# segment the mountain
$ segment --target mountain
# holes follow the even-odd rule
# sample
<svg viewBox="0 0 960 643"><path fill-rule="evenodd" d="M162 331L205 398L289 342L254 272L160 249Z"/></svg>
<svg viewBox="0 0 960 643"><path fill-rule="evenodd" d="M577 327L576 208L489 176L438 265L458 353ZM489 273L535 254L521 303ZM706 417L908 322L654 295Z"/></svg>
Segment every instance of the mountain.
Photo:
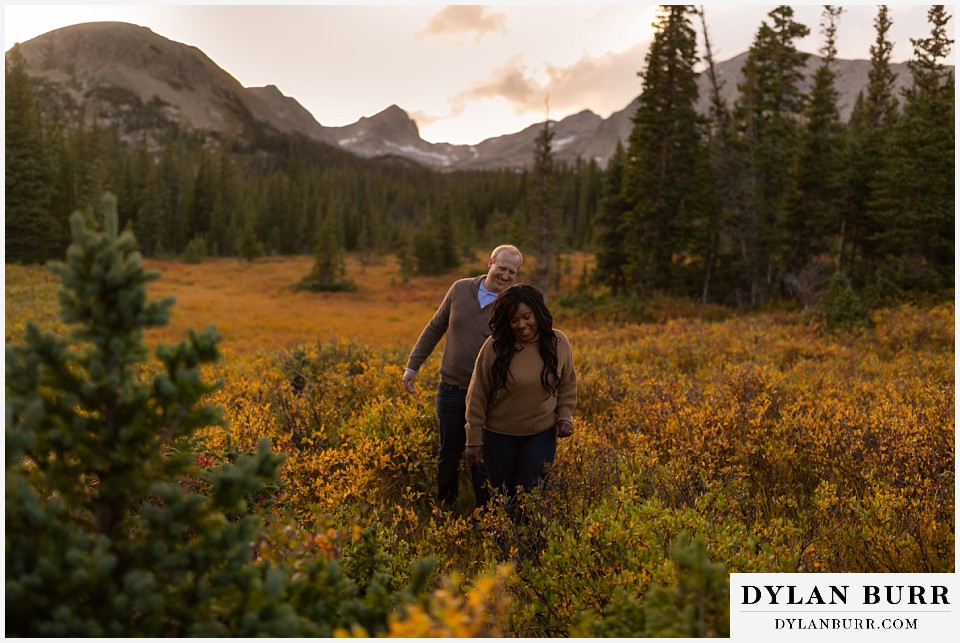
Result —
<svg viewBox="0 0 960 643"><path fill-rule="evenodd" d="M324 127L297 101L272 85L247 89L195 47L171 41L143 27L117 22L96 22L57 29L19 45L42 102L59 104L66 114L79 122L117 125L122 135L136 141L144 136L158 145L166 131L175 125L205 133L208 138L248 138L258 126L284 133L296 134L366 157L397 157L439 170L519 168L532 165L533 142L544 123L533 124L521 131L487 139L475 145L424 142L414 121L396 104L347 126ZM637 99L605 119L588 110L552 122L554 155L559 162L593 159L604 166L619 141L626 141L638 103ZM835 67L841 115L847 119L859 92L866 88L870 62L863 60L836 60ZM735 100L747 53L716 65L717 74L723 85L721 94L730 106ZM897 89L908 86L910 75L906 63L890 65L897 76ZM699 111L706 113L709 89L706 76L701 74ZM807 87L821 59L811 54L805 72Z"/></svg>
<svg viewBox="0 0 960 643"><path fill-rule="evenodd" d="M118 124L122 135L132 138L145 134L156 142L170 125L176 124L222 136L242 137L250 126L257 124L290 134L301 133L322 140L322 129L311 116L307 122L296 119L295 109L281 110L264 99L270 88L248 90L197 48L169 40L144 27L118 22L98 22L81 24L54 30L20 45L29 73L35 82L41 102L59 104L67 117L84 124ZM6 54L8 65L11 52Z"/></svg>
<svg viewBox="0 0 960 643"><path fill-rule="evenodd" d="M335 139L329 132L329 128L322 127L311 114L296 99L286 96L274 85L269 85L265 87L256 87L248 88L248 92L260 99L275 119L291 130L303 134L309 138L330 144L335 144Z"/></svg>
<svg viewBox="0 0 960 643"><path fill-rule="evenodd" d="M833 69L836 74L836 85L840 115L843 120L847 120L852 112L858 95L862 90L865 94L869 81L870 60L855 60L835 59ZM721 94L728 106L733 105L739 94L737 87L743 80L742 69L748 57L749 53L742 53L734 58L716 65L717 76L722 85ZM899 96L902 90L910 86L912 77L907 63L891 63L890 68L896 76L894 94ZM801 92L807 92L812 88L813 76L823 60L818 56L810 54L803 72L804 77L800 84ZM702 113L707 113L710 92L709 79L702 73L698 80L699 98L697 109Z"/></svg>

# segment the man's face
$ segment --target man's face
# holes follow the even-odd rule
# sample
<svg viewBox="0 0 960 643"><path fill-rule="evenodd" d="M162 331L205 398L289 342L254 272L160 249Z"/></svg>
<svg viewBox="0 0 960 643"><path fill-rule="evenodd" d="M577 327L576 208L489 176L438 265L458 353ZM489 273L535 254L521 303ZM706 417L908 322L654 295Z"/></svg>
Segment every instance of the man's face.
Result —
<svg viewBox="0 0 960 643"><path fill-rule="evenodd" d="M488 271L484 284L488 291L494 293L498 293L514 284L521 264L521 259L517 254L507 251L503 251L495 259L491 258L488 263Z"/></svg>

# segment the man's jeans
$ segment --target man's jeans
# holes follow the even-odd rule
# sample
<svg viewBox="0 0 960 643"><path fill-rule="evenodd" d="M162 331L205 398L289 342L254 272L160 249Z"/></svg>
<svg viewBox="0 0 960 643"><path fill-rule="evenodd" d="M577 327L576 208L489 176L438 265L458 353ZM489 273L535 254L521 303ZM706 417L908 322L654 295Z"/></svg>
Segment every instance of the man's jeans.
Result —
<svg viewBox="0 0 960 643"><path fill-rule="evenodd" d="M459 488L459 465L465 449L466 437L465 429L466 397L466 390L441 382L438 387L437 402L440 447L438 457L438 502L443 509L452 509L456 504ZM471 477L476 506L483 506L489 498L489 492L487 488L487 474L483 467L475 468L471 467Z"/></svg>

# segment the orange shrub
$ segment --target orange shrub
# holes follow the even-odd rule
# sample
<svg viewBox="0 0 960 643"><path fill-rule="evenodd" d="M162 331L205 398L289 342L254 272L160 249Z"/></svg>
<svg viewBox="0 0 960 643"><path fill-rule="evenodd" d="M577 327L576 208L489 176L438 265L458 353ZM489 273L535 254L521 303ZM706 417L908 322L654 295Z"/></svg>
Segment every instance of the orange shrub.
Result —
<svg viewBox="0 0 960 643"><path fill-rule="evenodd" d="M223 407L231 428L208 431L199 442L206 464L254 448L264 435L287 457L280 486L262 508L295 521L292 538L333 556L341 555L354 529L376 526L394 576L405 578L413 561L431 557L436 562L434 603L399 614L390 631L396 635L633 635L670 612L690 577L701 579L713 611L683 631L723 635L722 592L713 575L738 571L913 572L954 570L954 306L923 310L910 307L875 312L873 329L833 335L795 313L783 312L713 319L677 318L650 324L557 321L571 338L580 380L575 437L561 442L546 488L532 498L529 524L516 526L496 506L472 516L467 499L453 516L439 514L432 505L436 460L434 400L439 349L421 370L416 398L401 392L400 375L407 352L442 296L452 276L402 283L390 262L351 275L359 291L333 294L295 293L287 287L309 270L309 259L270 259L251 266L223 259L190 267L170 265L156 292L176 294L175 325L194 327L223 323L227 359L208 375L222 384L214 400ZM44 312L24 308L30 286L8 295L7 325ZM513 576L488 571L512 561ZM17 272L15 279L35 280L36 275ZM462 497L471 498L465 477Z"/></svg>

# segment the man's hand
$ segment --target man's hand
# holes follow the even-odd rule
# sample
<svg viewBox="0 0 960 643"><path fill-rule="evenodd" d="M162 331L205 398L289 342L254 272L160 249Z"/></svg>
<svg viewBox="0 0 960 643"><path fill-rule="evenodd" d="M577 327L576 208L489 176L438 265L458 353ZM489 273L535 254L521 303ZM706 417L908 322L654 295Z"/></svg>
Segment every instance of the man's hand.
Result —
<svg viewBox="0 0 960 643"><path fill-rule="evenodd" d="M407 392L411 394L415 394L415 382L417 373L408 369L404 369L402 380L403 385Z"/></svg>
<svg viewBox="0 0 960 643"><path fill-rule="evenodd" d="M468 446L465 451L465 458L468 465L472 468L483 466L483 450L481 445L477 445L475 446Z"/></svg>
<svg viewBox="0 0 960 643"><path fill-rule="evenodd" d="M566 438L572 436L573 432L573 426L571 422L567 420L559 420L555 425L556 432L558 438Z"/></svg>

